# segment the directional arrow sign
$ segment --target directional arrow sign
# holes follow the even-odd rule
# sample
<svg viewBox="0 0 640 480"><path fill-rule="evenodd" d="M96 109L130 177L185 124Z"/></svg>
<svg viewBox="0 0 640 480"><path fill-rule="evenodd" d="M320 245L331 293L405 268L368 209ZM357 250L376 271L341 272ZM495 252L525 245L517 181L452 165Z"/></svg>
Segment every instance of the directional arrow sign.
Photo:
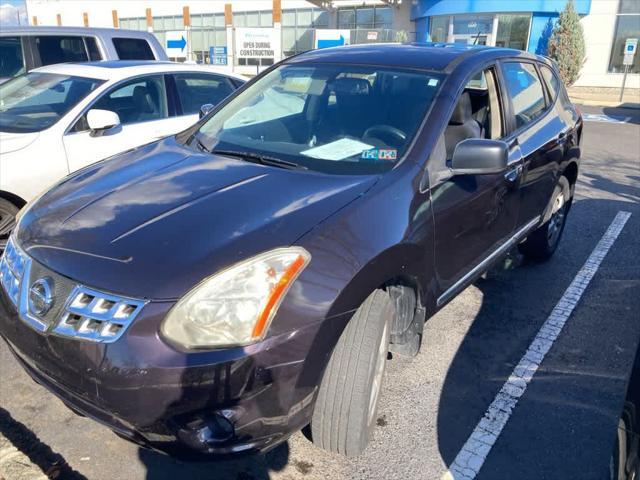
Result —
<svg viewBox="0 0 640 480"><path fill-rule="evenodd" d="M185 47L187 43L183 35L180 40L168 40L167 43L167 48L170 49L179 49L182 51Z"/></svg>
<svg viewBox="0 0 640 480"><path fill-rule="evenodd" d="M315 48L324 48L335 47L350 44L351 31L347 29L316 29L315 34Z"/></svg>
<svg viewBox="0 0 640 480"><path fill-rule="evenodd" d="M187 56L187 34L184 30L182 31L168 31L165 33L166 43L165 48L166 46L167 55L171 58L177 58L175 57L183 58Z"/></svg>
<svg viewBox="0 0 640 480"><path fill-rule="evenodd" d="M343 46L345 44L345 40L343 36L342 35L337 39L319 39L317 48L321 49L323 48L327 48L339 46Z"/></svg>

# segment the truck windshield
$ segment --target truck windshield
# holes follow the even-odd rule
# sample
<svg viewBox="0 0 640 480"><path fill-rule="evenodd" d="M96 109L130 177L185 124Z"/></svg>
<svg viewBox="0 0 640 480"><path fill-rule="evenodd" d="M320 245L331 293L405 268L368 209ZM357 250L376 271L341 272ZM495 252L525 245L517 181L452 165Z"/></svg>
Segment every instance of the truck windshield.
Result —
<svg viewBox="0 0 640 480"><path fill-rule="evenodd" d="M366 174L383 172L391 168L405 153L418 129L443 79L441 75L431 73L352 65L284 65L266 74L220 109L190 138L191 142L208 151L232 151L263 155L293 163L312 170L338 174Z"/></svg>
<svg viewBox="0 0 640 480"><path fill-rule="evenodd" d="M0 131L14 133L25 133L41 131L53 125L72 108L104 81L96 79L47 73L33 72L20 76L0 85Z"/></svg>

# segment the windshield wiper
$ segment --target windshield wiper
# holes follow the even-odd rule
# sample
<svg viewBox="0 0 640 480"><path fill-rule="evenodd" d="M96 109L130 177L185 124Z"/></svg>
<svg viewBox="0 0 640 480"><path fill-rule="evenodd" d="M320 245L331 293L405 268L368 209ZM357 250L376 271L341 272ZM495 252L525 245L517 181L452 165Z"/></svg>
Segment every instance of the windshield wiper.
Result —
<svg viewBox="0 0 640 480"><path fill-rule="evenodd" d="M231 156L255 163L289 169L300 169L307 170L308 168L302 165L277 158L252 152L245 151L223 150L214 149L209 152L213 154Z"/></svg>

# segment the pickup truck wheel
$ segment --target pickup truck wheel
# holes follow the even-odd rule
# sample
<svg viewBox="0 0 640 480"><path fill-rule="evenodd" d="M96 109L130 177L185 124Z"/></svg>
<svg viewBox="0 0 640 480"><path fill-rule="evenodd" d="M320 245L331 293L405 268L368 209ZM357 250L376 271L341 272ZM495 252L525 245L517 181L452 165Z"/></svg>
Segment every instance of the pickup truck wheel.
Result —
<svg viewBox="0 0 640 480"><path fill-rule="evenodd" d="M390 328L394 311L394 306L388 294L382 290L375 290L358 309L343 332L331 356L322 380L311 420L311 437L314 444L326 450L350 456L358 455L363 452L375 424L379 394L381 389L389 346Z"/></svg>
<svg viewBox="0 0 640 480"><path fill-rule="evenodd" d="M0 253L4 250L8 241L9 236L15 225L15 218L19 210L20 209L10 202L0 197Z"/></svg>
<svg viewBox="0 0 640 480"><path fill-rule="evenodd" d="M553 194L551 202L551 214L549 219L531 234L528 237L524 242L518 245L519 250L524 256L537 261L541 261L548 260L554 253L558 245L563 232L568 211L570 196L570 188L568 180L564 177L560 177Z"/></svg>

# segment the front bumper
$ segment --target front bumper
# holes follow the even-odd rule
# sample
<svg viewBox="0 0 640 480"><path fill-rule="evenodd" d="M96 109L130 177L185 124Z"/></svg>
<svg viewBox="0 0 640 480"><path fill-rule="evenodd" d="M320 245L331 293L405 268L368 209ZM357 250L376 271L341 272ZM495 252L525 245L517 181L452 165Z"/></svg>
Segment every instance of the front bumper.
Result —
<svg viewBox="0 0 640 480"><path fill-rule="evenodd" d="M322 322L307 324L302 329L274 336L252 346L208 351L180 352L158 337L158 326L171 305L162 303L148 305L123 337L111 344L96 343L36 332L22 321L0 288L0 334L23 366L33 379L51 391L73 410L104 424L121 436L141 445L180 457L191 457L195 454L227 455L268 450L308 423L323 363L313 354L320 342Z"/></svg>

